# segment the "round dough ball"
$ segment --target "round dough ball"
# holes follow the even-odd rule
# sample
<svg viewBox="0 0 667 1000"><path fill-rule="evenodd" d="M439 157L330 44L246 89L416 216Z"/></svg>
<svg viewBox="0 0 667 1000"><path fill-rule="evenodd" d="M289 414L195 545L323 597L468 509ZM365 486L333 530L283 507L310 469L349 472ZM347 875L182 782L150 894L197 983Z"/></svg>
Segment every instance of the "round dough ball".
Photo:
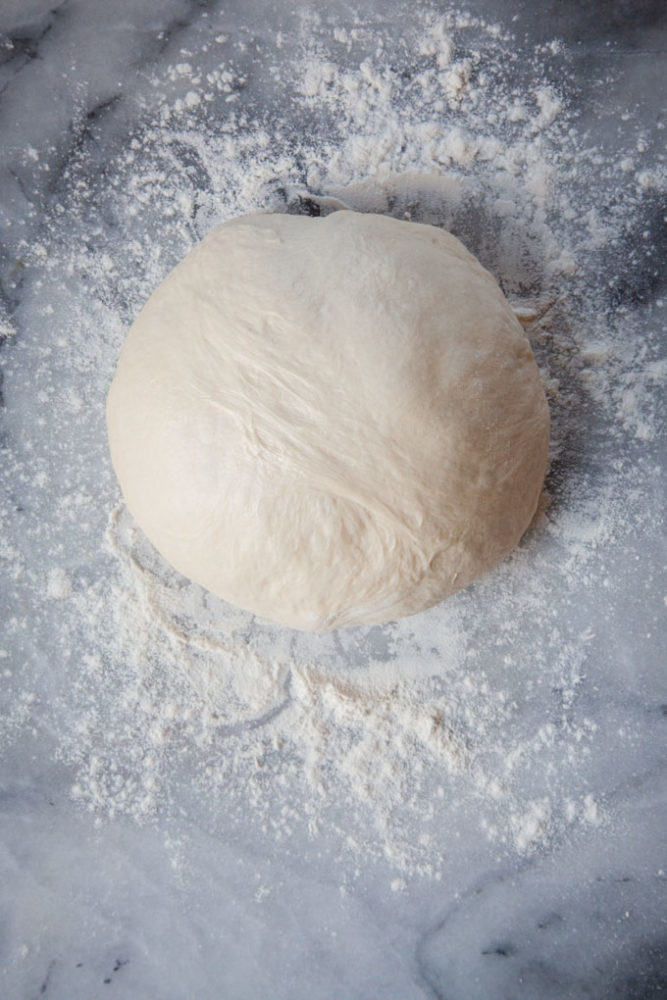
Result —
<svg viewBox="0 0 667 1000"><path fill-rule="evenodd" d="M178 571L225 599L266 618L304 630L383 622L428 608L485 572L514 547L534 516L545 472L549 431L548 407L528 340L494 280L456 238L435 227L342 210L322 219L263 213L235 219L216 228L165 278L128 333L108 399L107 416L111 458L130 511L153 544Z"/></svg>

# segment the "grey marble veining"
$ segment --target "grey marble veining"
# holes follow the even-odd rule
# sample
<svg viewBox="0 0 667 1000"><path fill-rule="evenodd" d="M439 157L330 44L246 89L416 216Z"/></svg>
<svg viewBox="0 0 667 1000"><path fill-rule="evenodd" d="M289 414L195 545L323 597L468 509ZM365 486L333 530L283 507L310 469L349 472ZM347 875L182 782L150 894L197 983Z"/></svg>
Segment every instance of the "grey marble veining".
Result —
<svg viewBox="0 0 667 1000"><path fill-rule="evenodd" d="M86 626L67 616L58 600L37 600L45 571L65 553L74 590L93 589L109 567L100 543L116 495L106 453L99 382L58 422L39 407L64 404L58 394L76 360L68 351L69 304L112 301L114 315L129 323L149 282L148 267L126 249L146 223L140 216L124 230L113 211L114 158L143 130L169 90L181 92L166 70L223 35L234 48L235 89L215 95L209 114L223 123L237 97L251 128L276 98L267 51L298 14L286 7L177 0L62 0L5 0L0 7L0 356L7 405L0 413L2 444L2 639L0 802L0 998L70 1000L105 996L152 1000L358 999L362 1000L584 1000L652 1000L667 992L667 805L665 781L665 645L664 436L614 455L604 448L605 424L593 408L586 428L600 446L596 456L574 435L553 475L553 493L566 492L568 467L614 463L630 466L651 516L607 544L602 559L615 586L602 599L582 574L553 596L554 627L572 659L572 692L554 686L547 666L556 646L536 636L545 672L497 661L492 683L509 692L519 709L490 723L489 747L511 740L548 722L557 735L519 768L522 794L533 803L549 792L590 803L590 821L569 827L560 814L552 817L552 834L532 853L521 855L488 836L479 819L495 815L461 787L443 815L441 879L399 878L385 859L354 862L341 846L347 803L331 802L331 821L315 839L298 830L288 845L248 818L199 801L194 779L206 761L190 748L182 757L169 802L142 823L121 815L98 820L71 798L75 766L62 750L58 711L74 699L72 659L89 652ZM646 157L660 157L666 27L663 6L656 2L535 5L481 0L468 9L513 29L521 48L563 37L578 101L576 119L608 151L621 139L615 111L622 96L642 118ZM658 303L665 290L664 195L657 189L646 194L632 228L589 260L591 280L605 287L610 314L621 307L647 330L659 324ZM367 658L389 659L387 635L380 629L337 635L321 654L362 670ZM170 161L200 192L213 187L192 136L185 136ZM33 253L48 227L53 244L84 243L73 273L55 270ZM323 14L342 26L379 17L379 4L326 4ZM118 279L87 273L86 241L116 254ZM574 768L565 736L577 717L597 733ZM211 218L194 197L189 239L204 235ZM162 257L164 272L184 251L182 232L175 231ZM73 495L82 498L73 514L58 514L58 533L48 531L58 503ZM380 17L400 29L406 10L391 2ZM307 656L307 639L290 637L290 651ZM35 490L40 474L58 483L52 493ZM260 727L283 703L239 728ZM75 220L68 192L83 185ZM554 557L545 542L542 571L552 572ZM123 284L122 257L127 268L143 278ZM478 666L482 654L471 646L470 663ZM464 597L460 614L475 617ZM99 327L100 339L121 336Z"/></svg>

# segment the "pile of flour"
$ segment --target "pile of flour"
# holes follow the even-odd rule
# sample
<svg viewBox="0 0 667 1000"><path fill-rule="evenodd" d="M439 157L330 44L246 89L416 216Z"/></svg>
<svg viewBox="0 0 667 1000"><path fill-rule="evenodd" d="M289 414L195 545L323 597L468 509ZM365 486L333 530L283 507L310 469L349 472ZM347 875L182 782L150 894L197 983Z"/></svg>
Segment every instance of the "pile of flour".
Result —
<svg viewBox="0 0 667 1000"><path fill-rule="evenodd" d="M72 771L72 796L104 822L120 814L144 821L183 806L184 787L211 811L253 819L270 840L325 833L347 857L388 861L401 874L438 876L453 816L460 815L500 848L527 853L580 825L604 823L605 808L586 791L587 758L595 755L597 723L586 681L586 656L595 628L565 612L578 586L610 587L603 548L650 517L647 502L633 486L632 448L651 444L659 427L655 388L667 374L654 340L632 336L637 287L599 285L595 277L653 205L665 179L627 115L625 152L610 154L569 116L569 60L556 40L520 62L508 30L472 17L419 12L399 31L376 23L340 26L306 13L281 35L231 42L212 12L164 74L145 77L137 97L141 124L97 180L89 165L96 150L85 145L66 171L45 232L23 252L29 266L43 268L50 299L68 320L59 371L68 373L56 392L46 373L41 381L67 423L97 414L99 485L68 485L53 508L56 526L94 522L96 508L112 509L101 554L71 564L55 547L47 576L34 583L36 599L59 607L60 630L52 654L67 663L67 682L51 706L60 757ZM441 225L455 233L496 277L521 314L543 373L553 417L552 468L538 523L511 558L479 584L425 614L381 627L302 635L264 623L219 601L170 570L147 543L118 499L103 447L103 402L127 325L170 268L216 223L251 210L324 212L341 205ZM32 716L25 691L6 718L10 736ZM628 463L606 462L627 441ZM20 576L23 556L13 549L5 555ZM269 97L256 104L253 87Z"/></svg>

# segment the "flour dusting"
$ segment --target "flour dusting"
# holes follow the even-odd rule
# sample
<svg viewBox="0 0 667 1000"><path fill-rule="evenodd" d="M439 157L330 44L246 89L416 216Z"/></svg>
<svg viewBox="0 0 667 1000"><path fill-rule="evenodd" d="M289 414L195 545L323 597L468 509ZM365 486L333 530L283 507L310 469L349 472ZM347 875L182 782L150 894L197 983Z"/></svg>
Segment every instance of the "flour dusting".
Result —
<svg viewBox="0 0 667 1000"><path fill-rule="evenodd" d="M7 457L18 477L29 477L37 508L18 545L1 544L0 555L11 579L58 618L55 646L67 664L67 681L48 708L60 758L72 769L72 795L104 823L121 814L143 822L170 810L184 788L206 804L212 825L217 812L253 819L269 842L306 832L360 863L376 857L405 874L439 877L442 854L459 821L502 849L527 854L579 827L604 823L607 809L587 792L587 761L596 754L595 702L587 678L587 649L601 623L580 618L585 593L614 588L606 554L651 516L645 483L663 423L667 363L657 349L665 315L650 257L627 238L641 220L651 246L666 176L626 118L627 150L611 157L568 112L569 60L556 39L520 65L507 28L462 13L413 15L401 35L378 24L333 25L310 12L268 42L231 43L211 12L206 42L180 52L164 76L146 75L140 99L144 124L93 184L72 159L52 197L52 221L37 240L17 247L23 270L42 269L30 293L36 308L63 316L48 346L29 342L2 355L7 375L32 371L41 441ZM277 628L223 603L168 568L137 529L118 497L104 448L103 402L127 326L172 266L215 224L254 210L325 213L342 206L440 225L454 232L498 279L527 330L543 374L553 420L550 476L536 522L516 552L484 580L427 613L380 627L308 635ZM50 570L40 578L29 568L30 544L39 531L39 502L48 512ZM9 742L36 712L28 691L17 689L2 725ZM244 97L254 74L269 82L273 99L261 109ZM637 305L650 316L655 336L635 337ZM21 621L9 621L3 646L20 649ZM50 461L61 453L67 472L54 488ZM597 281L609 259L618 262L615 282ZM79 156L88 166L97 149L83 143ZM628 460L608 458L622 443Z"/></svg>

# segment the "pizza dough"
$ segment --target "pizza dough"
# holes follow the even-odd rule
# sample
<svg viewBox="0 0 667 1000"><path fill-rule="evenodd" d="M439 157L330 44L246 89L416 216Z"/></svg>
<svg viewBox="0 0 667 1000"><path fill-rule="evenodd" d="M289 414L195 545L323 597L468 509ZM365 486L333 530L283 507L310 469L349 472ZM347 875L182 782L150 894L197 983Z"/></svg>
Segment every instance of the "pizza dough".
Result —
<svg viewBox="0 0 667 1000"><path fill-rule="evenodd" d="M213 231L165 279L135 321L123 348L106 406L111 457L129 509L152 543L177 570L225 599L266 618L303 630L382 622L430 607L488 570L516 545L534 515L545 472L549 431L548 408L529 342L494 280L456 238L435 227L342 210L322 219L262 213L232 220Z"/></svg>

